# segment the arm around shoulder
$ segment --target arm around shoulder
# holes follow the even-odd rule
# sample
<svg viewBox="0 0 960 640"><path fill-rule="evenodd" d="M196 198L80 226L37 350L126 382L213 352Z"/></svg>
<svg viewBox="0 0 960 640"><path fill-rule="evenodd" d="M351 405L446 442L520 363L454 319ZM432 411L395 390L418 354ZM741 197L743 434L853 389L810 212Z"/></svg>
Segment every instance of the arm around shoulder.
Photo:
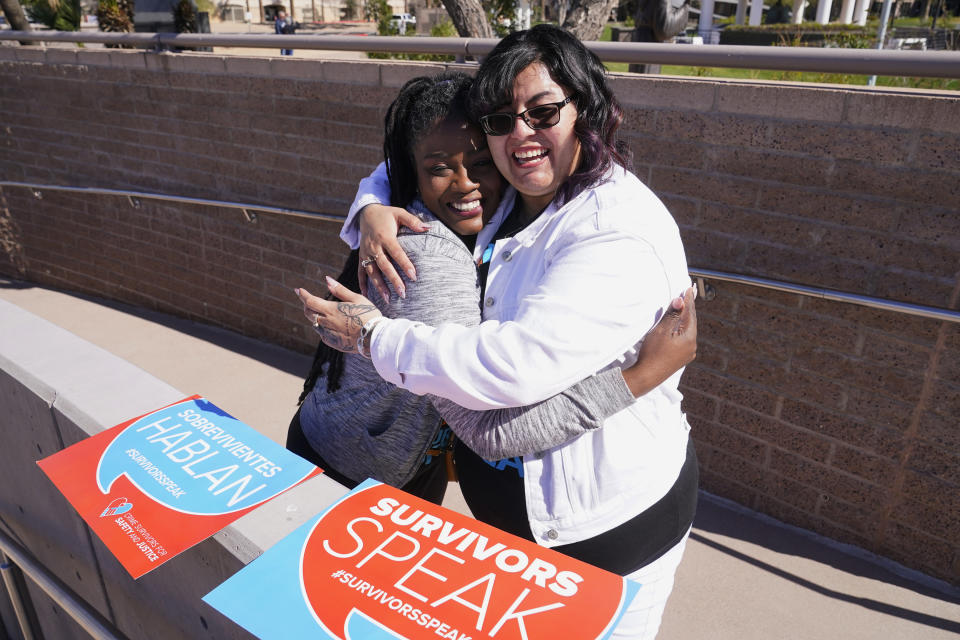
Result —
<svg viewBox="0 0 960 640"><path fill-rule="evenodd" d="M634 398L619 368L612 368L578 382L568 389L546 400L528 406L486 410L474 410L466 409L447 399L434 396L432 402L459 439L483 458L493 460L532 454L561 445L592 430L602 427L606 419L634 403Z"/></svg>

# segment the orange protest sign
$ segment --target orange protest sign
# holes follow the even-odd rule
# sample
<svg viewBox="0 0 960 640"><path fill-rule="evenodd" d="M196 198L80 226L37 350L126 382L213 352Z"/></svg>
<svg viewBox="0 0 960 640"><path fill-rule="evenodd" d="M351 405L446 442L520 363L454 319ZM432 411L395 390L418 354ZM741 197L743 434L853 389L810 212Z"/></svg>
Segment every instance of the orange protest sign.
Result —
<svg viewBox="0 0 960 640"><path fill-rule="evenodd" d="M460 640L483 636L507 640L556 637L605 638L640 586L623 578L506 533L468 517L420 499L370 479L208 595L206 601L261 638L301 637L358 638L399 638L438 637Z"/></svg>

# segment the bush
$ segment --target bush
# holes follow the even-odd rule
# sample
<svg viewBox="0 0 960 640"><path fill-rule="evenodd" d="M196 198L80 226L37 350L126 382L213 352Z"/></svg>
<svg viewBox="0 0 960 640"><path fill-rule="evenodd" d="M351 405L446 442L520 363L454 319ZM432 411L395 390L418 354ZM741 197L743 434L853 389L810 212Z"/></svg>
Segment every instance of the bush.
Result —
<svg viewBox="0 0 960 640"><path fill-rule="evenodd" d="M804 23L798 25L781 23L756 26L738 25L729 25L720 32L720 44L768 46L825 46L855 48L869 48L872 44L875 30L857 25Z"/></svg>
<svg viewBox="0 0 960 640"><path fill-rule="evenodd" d="M450 62L455 60L455 56L438 54L383 53L367 53L368 58L375 59L393 59L419 61L444 62ZM448 18L431 28L430 37L457 37L458 34L453 24ZM387 26L388 34L378 28L379 35L399 35L398 30L388 25ZM406 32L405 37L416 37L412 29Z"/></svg>
<svg viewBox="0 0 960 640"><path fill-rule="evenodd" d="M96 15L98 19L99 30L106 32L132 32L134 29L134 0L100 0L97 8Z"/></svg>
<svg viewBox="0 0 960 640"><path fill-rule="evenodd" d="M365 18L369 21L377 22L378 35L398 35L399 31L390 25L390 19L393 11L386 0L371 0L365 4Z"/></svg>
<svg viewBox="0 0 960 640"><path fill-rule="evenodd" d="M815 22L803 22L799 24L786 23L766 24L754 26L748 25L739 25L731 24L724 29L724 31L755 32L806 32L813 31L817 32L830 31L855 31L864 30L865 27L853 24L846 24L836 23L822 24Z"/></svg>
<svg viewBox="0 0 960 640"><path fill-rule="evenodd" d="M23 3L25 11L30 19L57 31L79 31L81 18L81 9L79 0L28 0Z"/></svg>

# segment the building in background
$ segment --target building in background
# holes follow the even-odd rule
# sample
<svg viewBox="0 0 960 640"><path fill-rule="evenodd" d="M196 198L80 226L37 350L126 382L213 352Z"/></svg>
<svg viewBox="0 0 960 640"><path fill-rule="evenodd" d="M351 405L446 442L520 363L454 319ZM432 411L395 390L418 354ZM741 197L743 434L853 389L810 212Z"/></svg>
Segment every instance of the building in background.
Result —
<svg viewBox="0 0 960 640"><path fill-rule="evenodd" d="M317 23L363 20L365 0L223 0L217 4L218 14L222 20L241 21L248 19L261 22L270 22L275 19L276 13L283 8L291 20L303 23L319 22ZM394 14L410 13L415 15L413 8L414 3L407 0L387 0Z"/></svg>

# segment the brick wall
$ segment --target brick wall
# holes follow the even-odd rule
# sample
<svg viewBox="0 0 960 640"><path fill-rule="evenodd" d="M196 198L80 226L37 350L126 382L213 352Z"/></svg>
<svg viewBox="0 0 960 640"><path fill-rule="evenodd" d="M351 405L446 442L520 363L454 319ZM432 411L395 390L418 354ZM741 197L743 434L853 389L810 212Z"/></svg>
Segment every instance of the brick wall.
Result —
<svg viewBox="0 0 960 640"><path fill-rule="evenodd" d="M613 81L626 112L624 136L632 145L636 172L661 195L681 225L691 267L750 275L957 311L960 298L960 96L946 93L622 76ZM695 429L704 488L791 523L867 549L946 580L960 582L960 428L960 324L715 281L716 299L700 302L700 356L684 377L685 406ZM0 46L0 176L4 180L146 191L343 214L358 181L380 157L381 122L386 105L406 78L440 70L440 65L263 59L120 51L40 50ZM313 349L291 289L338 271L344 256L336 223L264 213L250 223L239 210L44 191L38 200L29 189L7 187L0 207L0 274L110 298L215 324L300 350Z"/></svg>

